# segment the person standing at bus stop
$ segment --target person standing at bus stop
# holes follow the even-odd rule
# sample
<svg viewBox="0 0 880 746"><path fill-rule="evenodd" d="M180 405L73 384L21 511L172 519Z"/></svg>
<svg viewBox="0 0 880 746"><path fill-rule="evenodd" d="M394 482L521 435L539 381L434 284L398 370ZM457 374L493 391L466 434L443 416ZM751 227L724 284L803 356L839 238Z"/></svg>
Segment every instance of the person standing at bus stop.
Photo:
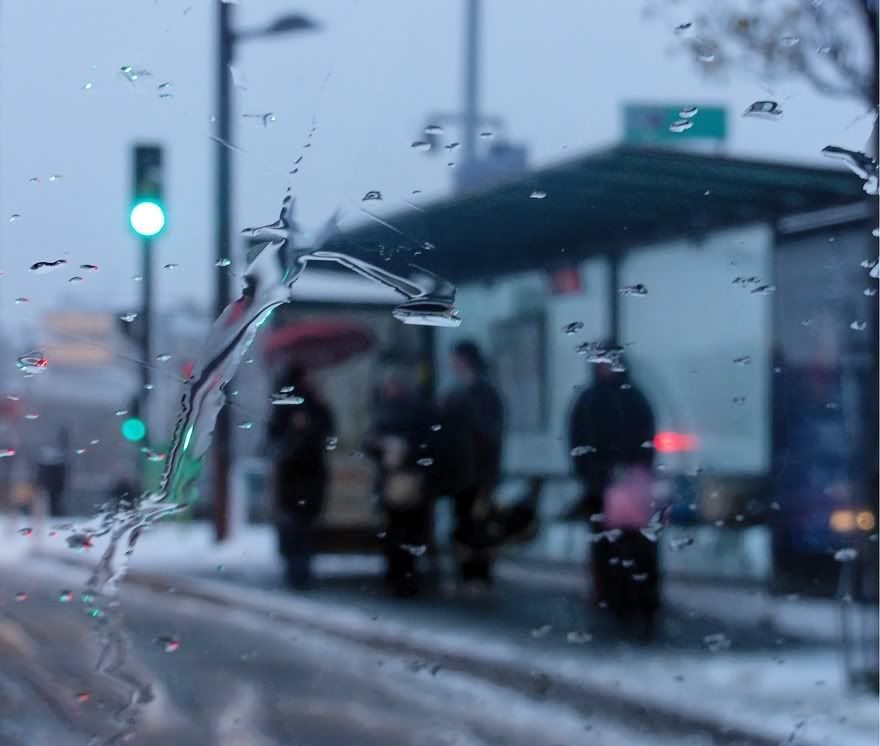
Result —
<svg viewBox="0 0 880 746"><path fill-rule="evenodd" d="M431 445L431 426L436 422L430 402L417 389L414 369L401 364L390 364L384 370L380 396L376 404L371 425L365 440L365 451L375 460L377 467L376 492L383 515L383 539L386 562L386 578L394 594L400 596L413 596L419 589L417 558L426 550L431 538L431 467L434 463Z"/></svg>
<svg viewBox="0 0 880 746"><path fill-rule="evenodd" d="M441 419L448 453L456 452L449 467L457 471L453 495L455 522L453 537L459 556L460 579L465 583L476 582L491 585L491 542L486 530L491 513L492 497L500 477L504 410L501 397L490 378L488 366L479 347L472 341L461 341L452 348L450 362L455 381L442 406Z"/></svg>
<svg viewBox="0 0 880 746"><path fill-rule="evenodd" d="M650 510L651 470L654 456L655 423L653 410L645 395L632 381L619 354L607 361L593 364L594 381L575 398L569 421L569 447L574 471L582 486L582 494L578 512L583 514L594 537L591 543L590 562L594 601L598 604L609 603L622 615L629 609L616 603L626 588L617 587L617 572L622 567L641 581L640 602L651 617L656 607L658 582L657 545L634 525L613 535L608 529L621 529L625 527L615 525L608 501L610 495L641 509L644 527L649 523L643 512Z"/></svg>
<svg viewBox="0 0 880 746"><path fill-rule="evenodd" d="M311 580L311 563L314 550L314 527L323 507L328 483L327 441L334 431L333 415L312 384L307 370L296 362L289 365L277 382L277 391L283 393L273 403L267 434L274 454L274 481L279 549L286 562L286 581L295 588L306 588Z"/></svg>

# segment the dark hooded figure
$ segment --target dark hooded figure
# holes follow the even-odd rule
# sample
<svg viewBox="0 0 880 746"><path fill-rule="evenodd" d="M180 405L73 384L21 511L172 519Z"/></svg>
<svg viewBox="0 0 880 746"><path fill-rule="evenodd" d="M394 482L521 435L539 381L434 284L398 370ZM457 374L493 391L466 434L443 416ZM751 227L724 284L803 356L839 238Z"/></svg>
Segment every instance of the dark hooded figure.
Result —
<svg viewBox="0 0 880 746"><path fill-rule="evenodd" d="M311 559L314 552L314 525L323 508L328 480L327 442L334 430L332 414L313 386L305 368L292 363L277 382L277 392L285 393L272 406L267 435L274 455L274 481L280 554L286 559L287 582L296 587L305 587L311 579Z"/></svg>
<svg viewBox="0 0 880 746"><path fill-rule="evenodd" d="M611 533L606 530L604 514L609 486L636 466L650 471L654 457L653 441L655 434L654 413L646 397L631 380L617 355L611 361L594 365L594 379L591 385L578 395L571 410L569 426L569 446L574 471L582 486L582 495L579 507L596 539L591 544L591 570L595 602L608 604L621 614L631 611L632 599L623 598L627 583L621 584L617 576L623 569L643 584L637 601L642 610L652 617L657 605L657 544L637 529Z"/></svg>
<svg viewBox="0 0 880 746"><path fill-rule="evenodd" d="M459 552L461 580L465 582L476 581L491 584L491 559L486 547L486 524L491 512L491 499L500 476L504 411L502 400L488 373L488 367L478 346L472 341L462 341L453 347L450 360L456 383L448 394L442 408L442 420L447 442L454 442L459 452L453 467L457 472L453 494L455 518L454 540Z"/></svg>
<svg viewBox="0 0 880 746"><path fill-rule="evenodd" d="M384 534L383 538L386 561L386 578L395 594L401 596L414 595L418 590L417 559L425 550L430 540L431 518L431 477L434 460L431 428L437 421L429 401L418 390L412 368L401 364L385 367L379 398L376 403L370 428L365 440L365 450L377 464L376 493L383 516Z"/></svg>

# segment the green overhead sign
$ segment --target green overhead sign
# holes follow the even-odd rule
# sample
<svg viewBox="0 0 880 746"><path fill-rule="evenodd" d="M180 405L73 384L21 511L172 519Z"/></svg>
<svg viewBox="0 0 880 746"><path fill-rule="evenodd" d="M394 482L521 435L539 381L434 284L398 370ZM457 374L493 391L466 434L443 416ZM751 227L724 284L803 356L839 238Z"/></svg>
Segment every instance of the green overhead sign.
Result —
<svg viewBox="0 0 880 746"><path fill-rule="evenodd" d="M670 105L625 104L623 112L624 126L624 142L631 144L673 144L677 141L692 141L696 139L707 141L723 142L727 135L726 109L720 107L702 106L692 104Z"/></svg>

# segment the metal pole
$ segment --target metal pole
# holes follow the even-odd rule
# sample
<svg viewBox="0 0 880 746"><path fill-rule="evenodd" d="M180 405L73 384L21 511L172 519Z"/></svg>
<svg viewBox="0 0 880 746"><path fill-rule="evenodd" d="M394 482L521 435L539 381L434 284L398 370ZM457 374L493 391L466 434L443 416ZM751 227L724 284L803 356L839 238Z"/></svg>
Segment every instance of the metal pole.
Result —
<svg viewBox="0 0 880 746"><path fill-rule="evenodd" d="M612 346L619 344L620 332L620 296L619 292L620 284L620 256L619 251L615 249L608 253L607 257L608 261L608 311L609 315L608 326L608 340Z"/></svg>
<svg viewBox="0 0 880 746"><path fill-rule="evenodd" d="M233 59L232 4L219 2L217 12L216 125L216 212L215 240L216 258L218 262L230 256L232 164L228 147L231 131L231 106L230 65ZM229 499L229 465L231 457L231 440L229 410L225 407L218 413L213 436L213 516L216 541L223 541L228 537ZM216 269L215 303L214 314L218 318L229 302L230 280L228 271L222 267Z"/></svg>
<svg viewBox="0 0 880 746"><path fill-rule="evenodd" d="M149 411L149 386L152 379L153 350L152 329L153 303L153 242L148 238L143 238L141 243L141 359L144 363L141 367L141 389L140 393L141 415L147 428L147 442L149 443L150 424Z"/></svg>
<svg viewBox="0 0 880 746"><path fill-rule="evenodd" d="M466 26L465 33L466 40L464 70L464 86L465 98L464 103L463 154L465 163L472 163L476 157L476 143L479 118L478 108L479 80L479 64L480 0L467 0L467 5L465 22Z"/></svg>
<svg viewBox="0 0 880 746"><path fill-rule="evenodd" d="M143 363L140 367L141 377L141 388L138 394L138 400L140 404L140 415L145 425L146 435L145 445L150 447L152 431L150 425L149 409L151 401L149 386L152 379L152 339L151 335L153 304L152 243L151 238L143 238L141 242L141 257L142 261L141 274L142 297L141 308L141 335L140 339L141 357ZM140 468L141 480L145 475L145 461L142 456L138 461Z"/></svg>

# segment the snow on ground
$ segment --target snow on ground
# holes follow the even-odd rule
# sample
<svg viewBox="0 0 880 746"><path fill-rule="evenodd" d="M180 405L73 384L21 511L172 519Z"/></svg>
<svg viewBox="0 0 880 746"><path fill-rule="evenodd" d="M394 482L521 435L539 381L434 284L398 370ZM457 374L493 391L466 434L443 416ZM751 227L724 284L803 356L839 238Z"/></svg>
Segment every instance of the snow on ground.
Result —
<svg viewBox="0 0 880 746"><path fill-rule="evenodd" d="M166 577L175 581L179 594L195 588L199 594L219 598L232 605L269 612L352 640L392 642L408 649L490 665L537 667L552 679L592 691L612 692L626 700L648 704L686 717L709 718L723 726L746 726L750 732L782 741L795 733L792 743L840 745L877 744L877 697L848 691L842 672L840 653L833 644L784 652L784 656L741 653L734 649L711 653L672 653L656 648L636 648L614 655L591 653L589 644L577 646L577 655L548 650L535 662L533 649L525 651L518 641L489 636L473 625L450 630L448 623L415 629L399 616L385 615L380 619L348 604L244 587L225 580L225 570L236 568L250 572L276 572L278 567L274 534L269 526L248 526L232 542L215 546L210 525L197 523L168 523L143 534L130 565L132 572ZM828 640L834 604L823 602L800 603L790 599L777 601L766 594L746 598L718 589L696 592L692 589L678 602L739 616L775 614L781 621L796 619L800 629L817 628L816 638ZM0 525L11 539L2 543L1 561L23 561L32 548L42 545L42 553L58 558L74 558L60 536L24 536ZM361 556L321 556L315 567L318 577L375 573L381 571L381 558ZM525 582L552 582L540 574L530 577L519 563L504 570ZM559 582L577 584L576 576L558 575Z"/></svg>

